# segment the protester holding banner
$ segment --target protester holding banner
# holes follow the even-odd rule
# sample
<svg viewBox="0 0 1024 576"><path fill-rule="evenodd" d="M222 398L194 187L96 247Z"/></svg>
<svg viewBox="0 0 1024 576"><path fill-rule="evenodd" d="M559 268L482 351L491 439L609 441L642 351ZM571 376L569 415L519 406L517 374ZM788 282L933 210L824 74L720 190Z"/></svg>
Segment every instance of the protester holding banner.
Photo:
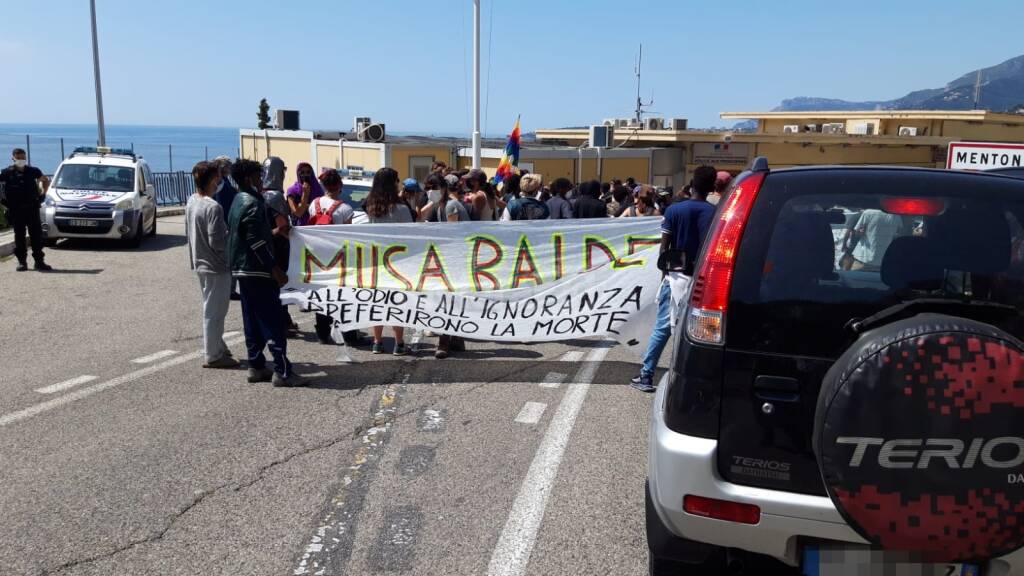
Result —
<svg viewBox="0 0 1024 576"><path fill-rule="evenodd" d="M657 299L658 307L657 319L644 356L640 375L631 381L631 386L641 391L651 392L655 390L653 376L662 353L671 336L675 310L688 293L696 259L713 220L715 208L705 200L714 189L717 170L710 166L701 166L694 172L692 199L670 205L662 222L661 252L666 254L666 276L659 290Z"/></svg>
<svg viewBox="0 0 1024 576"><path fill-rule="evenodd" d="M294 372L286 354L287 346L279 288L287 282L287 276L275 263L272 247L272 236L265 200L262 194L262 167L255 161L238 159L232 167L232 174L239 187L228 218L229 233L228 254L233 276L238 278L248 359L248 381L252 383L272 381L275 386L294 386L304 384ZM274 372L266 369L265 347L269 348L274 360Z"/></svg>
<svg viewBox="0 0 1024 576"><path fill-rule="evenodd" d="M371 188L365 200L365 210L368 217L368 223L412 223L415 219L411 209L400 199L399 190L399 177L397 171L389 167L384 167L376 172L373 179ZM397 356L405 355L407 351L404 341L404 328L399 326L393 327L395 342L393 354ZM372 354L383 354L382 336L383 332L383 326L373 326L373 341Z"/></svg>

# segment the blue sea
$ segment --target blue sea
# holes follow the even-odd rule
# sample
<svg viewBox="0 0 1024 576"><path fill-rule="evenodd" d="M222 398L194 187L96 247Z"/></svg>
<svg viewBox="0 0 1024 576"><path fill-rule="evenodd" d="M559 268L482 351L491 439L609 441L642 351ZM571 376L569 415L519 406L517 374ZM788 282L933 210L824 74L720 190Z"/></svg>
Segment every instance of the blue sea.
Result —
<svg viewBox="0 0 1024 576"><path fill-rule="evenodd" d="M224 155L234 158L238 155L239 133L237 128L184 127L125 125L106 125L107 146L122 148L132 148L145 158L154 172L187 171L198 161ZM62 159L62 140L64 158L77 146L96 146L98 137L95 125L55 124L0 124L0 165L6 165L9 161L10 150L16 147L29 148L32 164L49 174L53 174Z"/></svg>

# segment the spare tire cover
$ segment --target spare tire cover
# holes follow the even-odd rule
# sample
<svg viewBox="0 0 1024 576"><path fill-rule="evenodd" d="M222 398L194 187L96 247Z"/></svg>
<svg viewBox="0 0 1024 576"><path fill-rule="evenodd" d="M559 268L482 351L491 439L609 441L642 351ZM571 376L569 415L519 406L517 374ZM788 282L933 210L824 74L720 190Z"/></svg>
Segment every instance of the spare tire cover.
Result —
<svg viewBox="0 0 1024 576"><path fill-rule="evenodd" d="M1024 545L1024 355L1022 342L995 327L971 320L935 314L923 314L866 332L828 371L822 386L816 410L813 446L828 493L845 520L870 543L885 549L913 551L931 563L981 560L1006 554Z"/></svg>

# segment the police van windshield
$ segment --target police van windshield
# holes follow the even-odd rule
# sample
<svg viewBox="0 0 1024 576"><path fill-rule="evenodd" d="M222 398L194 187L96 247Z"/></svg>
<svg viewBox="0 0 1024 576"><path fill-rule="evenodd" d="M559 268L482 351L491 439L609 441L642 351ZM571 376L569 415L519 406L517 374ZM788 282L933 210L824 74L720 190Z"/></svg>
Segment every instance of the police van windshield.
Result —
<svg viewBox="0 0 1024 576"><path fill-rule="evenodd" d="M73 190L86 190L124 192L130 192L134 190L135 172L134 168L103 165L65 164L59 171L55 178L53 185L59 188Z"/></svg>

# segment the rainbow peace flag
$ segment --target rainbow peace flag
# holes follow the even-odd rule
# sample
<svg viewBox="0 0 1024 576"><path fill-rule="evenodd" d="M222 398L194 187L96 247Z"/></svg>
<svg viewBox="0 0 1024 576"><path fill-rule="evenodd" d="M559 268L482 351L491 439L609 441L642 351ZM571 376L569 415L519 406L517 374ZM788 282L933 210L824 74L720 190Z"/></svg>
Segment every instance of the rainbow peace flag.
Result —
<svg viewBox="0 0 1024 576"><path fill-rule="evenodd" d="M497 168L495 175L492 179L492 184L497 185L518 171L518 164L520 152L520 120L518 116L513 129L509 137L504 152L503 156Z"/></svg>

